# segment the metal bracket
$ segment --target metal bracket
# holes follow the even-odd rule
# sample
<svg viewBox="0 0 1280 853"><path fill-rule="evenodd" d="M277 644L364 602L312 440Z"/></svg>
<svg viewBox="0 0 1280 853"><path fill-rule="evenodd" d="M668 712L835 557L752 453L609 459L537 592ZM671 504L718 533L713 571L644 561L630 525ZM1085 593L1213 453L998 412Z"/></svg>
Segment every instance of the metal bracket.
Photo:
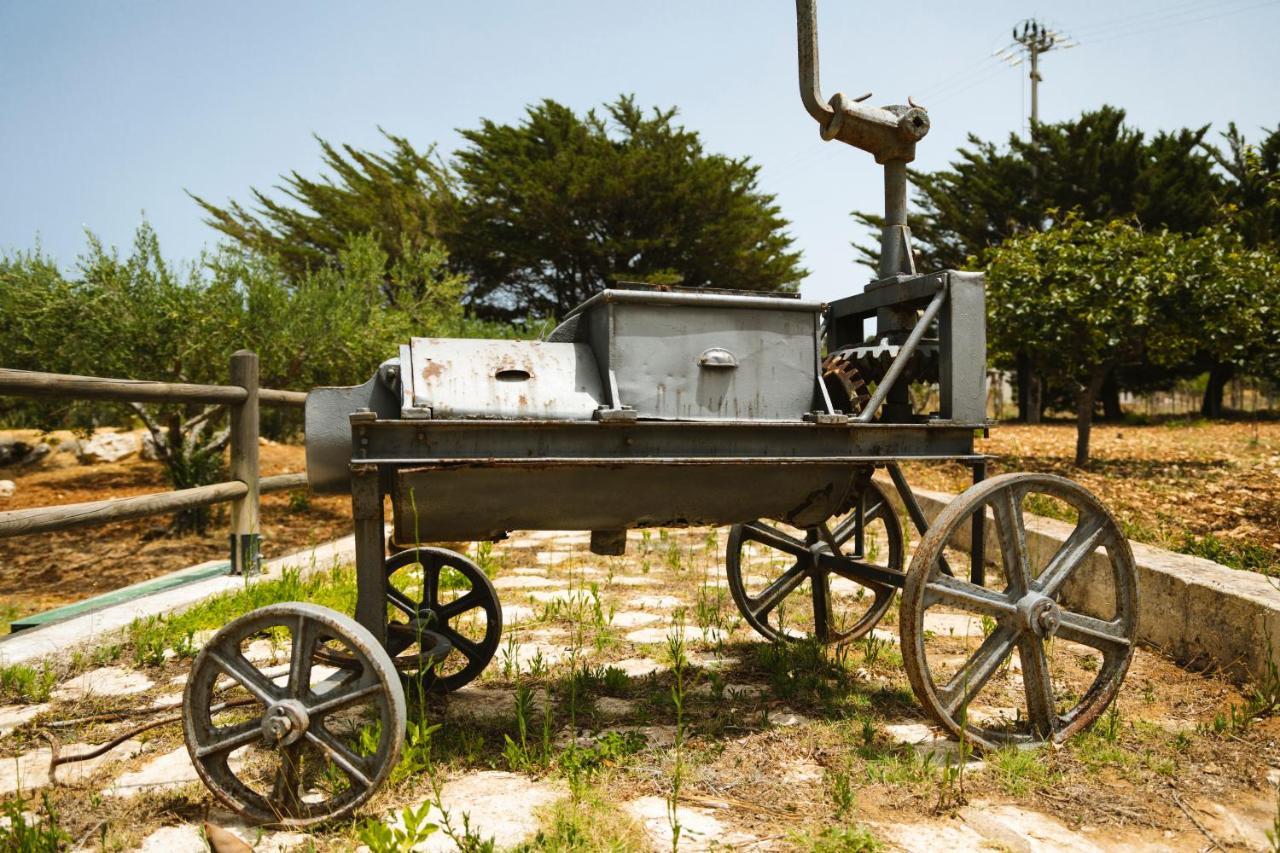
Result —
<svg viewBox="0 0 1280 853"><path fill-rule="evenodd" d="M261 550L262 536L256 533L246 534L237 534L233 533L228 536L231 554L229 574L235 576L254 576L262 573L262 557Z"/></svg>
<svg viewBox="0 0 1280 853"><path fill-rule="evenodd" d="M806 422L822 425L847 425L850 420L848 416L842 413L829 413L818 411L803 414L802 420Z"/></svg>

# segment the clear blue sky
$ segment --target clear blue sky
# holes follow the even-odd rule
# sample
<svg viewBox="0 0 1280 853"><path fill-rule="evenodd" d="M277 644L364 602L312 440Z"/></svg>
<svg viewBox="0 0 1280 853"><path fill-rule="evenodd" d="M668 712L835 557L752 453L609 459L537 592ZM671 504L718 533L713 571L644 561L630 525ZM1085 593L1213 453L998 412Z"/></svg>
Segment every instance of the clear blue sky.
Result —
<svg viewBox="0 0 1280 853"><path fill-rule="evenodd" d="M315 175L319 157L311 135L378 148L378 126L452 152L459 128L474 127L480 118L517 121L525 104L549 96L581 110L630 91L645 105L679 106L684 124L701 132L710 150L749 156L762 166L762 188L776 194L811 273L802 291L824 300L859 290L869 272L853 265L853 208L881 208L880 174L869 156L837 143L824 143L797 99L794 6L790 0L750 0L349 3L48 2L0 0L0 251L32 247L38 237L46 251L68 265L84 247L84 227L125 248L144 211L171 258L191 258L216 239L184 189L218 202L270 185L287 169ZM824 94L875 92L874 103L902 103L909 94L930 110L933 130L919 147L917 167L941 168L969 132L1000 140L1026 123L1025 68L1007 68L989 55L1009 42L1011 25L1032 13L1078 38L1082 46L1048 55L1043 62L1042 121L1060 120L1108 102L1125 108L1136 127L1153 130L1236 120L1251 137L1280 122L1280 0L1137 0L1125 3L1084 0L1037 8L1005 0L977 3L883 3L819 0Z"/></svg>

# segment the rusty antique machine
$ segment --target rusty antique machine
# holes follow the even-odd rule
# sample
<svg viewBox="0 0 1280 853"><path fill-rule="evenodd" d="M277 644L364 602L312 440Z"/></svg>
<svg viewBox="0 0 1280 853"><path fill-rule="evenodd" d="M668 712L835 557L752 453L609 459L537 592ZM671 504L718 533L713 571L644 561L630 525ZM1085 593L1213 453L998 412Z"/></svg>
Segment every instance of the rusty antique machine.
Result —
<svg viewBox="0 0 1280 853"><path fill-rule="evenodd" d="M1115 696L1131 657L1135 639L1135 572L1128 545L1111 515L1085 489L1055 476L1011 473L987 479L973 437L986 428L984 290L980 273L916 271L906 217L907 166L930 126L927 112L915 104L875 107L839 93L825 102L819 91L815 0L797 0L801 97L823 136L869 152L884 169L886 211L878 279L832 304L722 290L609 289L585 301L542 341L411 339L361 387L314 389L306 406L307 465L313 489L352 494L358 593L354 619L312 604L272 604L232 622L208 643L195 662L185 696L187 746L201 777L224 802L254 820L299 825L350 813L383 782L398 758L405 731L404 678L450 692L473 680L496 654L503 615L494 586L479 566L460 553L420 543L501 539L513 530L589 530L595 554L621 555L630 528L728 524L727 583L744 622L769 640L843 643L867 635L899 594L899 636L906 673L923 708L945 729L983 747L1061 741L1091 723ZM972 465L975 483L929 523L898 466L925 459ZM1029 543L1023 511L1053 500L1073 527L1061 546L1042 556ZM936 411L918 411L909 392L911 383L937 383ZM960 645L954 627L970 617L983 627L974 644ZM920 534L909 567L899 505ZM1076 647L1081 671L1057 672L1059 647ZM285 662L270 664L252 647L273 636ZM978 715L977 702L992 690L994 709ZM385 497L392 505L390 537L384 526Z"/></svg>

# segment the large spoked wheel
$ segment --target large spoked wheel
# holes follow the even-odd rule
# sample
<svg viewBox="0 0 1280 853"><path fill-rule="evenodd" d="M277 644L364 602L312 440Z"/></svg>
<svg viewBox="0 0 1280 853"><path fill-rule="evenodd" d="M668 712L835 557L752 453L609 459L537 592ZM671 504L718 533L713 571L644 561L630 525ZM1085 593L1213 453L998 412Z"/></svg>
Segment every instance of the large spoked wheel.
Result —
<svg viewBox="0 0 1280 853"><path fill-rule="evenodd" d="M899 619L905 669L915 693L930 714L953 734L986 748L1064 741L1093 722L1114 699L1134 653L1136 623L1136 573L1131 549L1111 513L1086 489L1061 477L1038 474L1004 474L973 486L954 500L937 518L919 543L907 575ZM967 550L973 516L980 512L995 529L1000 559L980 585L942 573L942 558L946 550ZM1056 532L1070 530L1064 541Z"/></svg>
<svg viewBox="0 0 1280 853"><path fill-rule="evenodd" d="M303 827L349 814L376 791L398 761L406 725L405 695L391 660L372 634L349 617L315 604L283 603L260 608L233 621L218 632L196 657L184 692L183 719L187 749L200 778L221 801L253 823ZM336 669L313 662L322 647L344 655L352 662L349 669ZM287 663L271 663L283 656Z"/></svg>
<svg viewBox="0 0 1280 853"><path fill-rule="evenodd" d="M496 590L481 568L461 554L443 548L422 547L399 552L387 560L389 612L387 647L400 671L428 674L423 685L444 692L455 691L479 676L499 648L502 630L502 613Z"/></svg>
<svg viewBox="0 0 1280 853"><path fill-rule="evenodd" d="M757 521L733 526L728 539L726 562L729 590L744 620L761 635L776 642L812 637L823 644L840 644L866 635L880 620L892 602L896 588L871 580L875 569L903 570L903 531L891 505L879 485L870 482L863 497L863 525L859 537L857 508L828 528L830 536L815 528L802 533Z"/></svg>

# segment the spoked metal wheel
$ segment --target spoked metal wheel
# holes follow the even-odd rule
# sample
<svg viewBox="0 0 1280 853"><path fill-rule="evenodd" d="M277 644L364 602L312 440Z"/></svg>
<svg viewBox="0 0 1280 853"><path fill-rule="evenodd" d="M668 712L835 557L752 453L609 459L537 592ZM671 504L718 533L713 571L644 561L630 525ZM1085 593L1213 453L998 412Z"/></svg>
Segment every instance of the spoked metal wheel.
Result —
<svg viewBox="0 0 1280 853"><path fill-rule="evenodd" d="M184 692L183 715L185 742L197 773L213 793L232 809L254 823L301 826L348 815L375 792L398 761L406 726L405 696L392 661L370 632L345 615L314 604L283 603L260 608L233 621L217 633L196 657ZM353 665L342 671L314 663L317 651L323 648L345 655Z"/></svg>
<svg viewBox="0 0 1280 853"><path fill-rule="evenodd" d="M389 612L387 647L400 671L432 674L423 684L439 691L455 691L478 676L496 653L502 634L502 613L496 590L481 568L461 554L443 548L422 547L399 552L387 560Z"/></svg>
<svg viewBox="0 0 1280 853"><path fill-rule="evenodd" d="M776 642L814 636L821 643L842 643L862 637L878 623L892 602L896 587L874 581L875 570L903 571L903 537L900 524L881 487L871 482L862 497L863 512L861 530L857 508L833 524L803 532L759 521L733 526L729 535L726 558L727 578L732 597L746 622L761 635Z"/></svg>
<svg viewBox="0 0 1280 853"><path fill-rule="evenodd" d="M905 669L915 693L930 714L951 733L987 748L1063 741L1092 723L1115 697L1133 656L1136 627L1136 573L1131 549L1111 513L1083 487L1061 477L1038 474L1004 474L976 484L954 500L937 518L919 543L907 575L899 619ZM967 550L973 515L980 512L995 529L1000 558L981 585L943 574L941 562L945 550Z"/></svg>

